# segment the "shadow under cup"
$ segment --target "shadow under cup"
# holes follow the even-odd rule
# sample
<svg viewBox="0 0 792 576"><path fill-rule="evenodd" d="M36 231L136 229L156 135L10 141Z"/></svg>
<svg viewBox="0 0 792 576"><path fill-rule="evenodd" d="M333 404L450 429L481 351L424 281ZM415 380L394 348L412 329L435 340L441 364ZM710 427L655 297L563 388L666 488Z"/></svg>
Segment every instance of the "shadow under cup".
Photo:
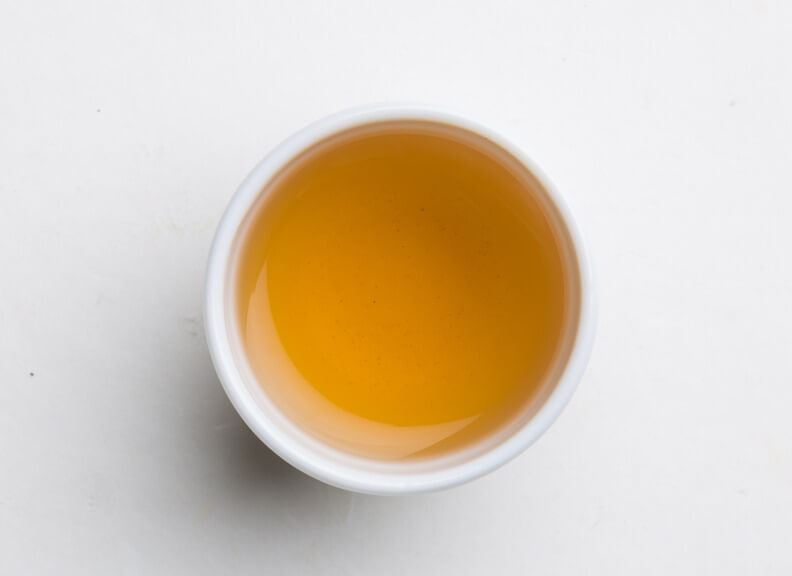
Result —
<svg viewBox="0 0 792 576"><path fill-rule="evenodd" d="M277 453L297 467L319 479L341 487L366 492L385 493L433 489L458 483L492 470L524 449L548 427L571 395L586 359L579 359L577 373L566 374L580 335L581 312L585 302L580 270L586 271L580 252L580 244L565 208L549 184L520 153L484 130L454 117L412 111L330 120L294 137L265 159L242 186L223 220L236 219L234 230L227 231L222 302L223 330L232 366L218 367L218 351L213 349L213 359L232 402L254 432ZM531 376L534 381L502 397L498 405L472 417L422 425L401 425L369 419L340 406L310 382L284 345L274 316L267 286L267 246L300 195L283 185L317 158L348 145L395 133L452 143L484 162L495 163L520 189L524 209L540 215L551 232L563 286L562 311L550 339L552 351L540 374ZM211 332L211 319L207 326L211 349L217 334Z"/></svg>

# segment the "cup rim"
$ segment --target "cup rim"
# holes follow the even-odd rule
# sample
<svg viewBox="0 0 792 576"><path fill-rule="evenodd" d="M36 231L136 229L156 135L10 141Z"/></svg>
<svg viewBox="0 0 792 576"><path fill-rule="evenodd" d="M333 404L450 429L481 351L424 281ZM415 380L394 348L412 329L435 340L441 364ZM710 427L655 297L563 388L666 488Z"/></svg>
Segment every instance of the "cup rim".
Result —
<svg viewBox="0 0 792 576"><path fill-rule="evenodd" d="M274 148L247 176L230 201L217 227L208 260L205 283L204 325L210 356L221 383L233 406L253 433L282 459L303 472L323 482L343 489L370 494L394 494L431 491L454 486L475 479L507 463L534 443L558 417L572 396L584 372L593 343L596 315L591 266L580 231L563 197L539 167L516 146L494 131L465 117L434 106L410 104L386 104L352 108L318 120L292 135ZM560 221L568 234L580 283L580 307L570 354L554 388L535 414L513 434L491 449L466 461L443 468L413 473L390 474L383 471L361 470L341 461L335 461L294 441L280 430L277 422L262 412L247 388L235 360L226 318L227 274L237 231L265 185L289 161L315 144L335 134L357 127L380 122L413 120L434 122L469 131L492 142L512 156L536 179L556 209Z"/></svg>

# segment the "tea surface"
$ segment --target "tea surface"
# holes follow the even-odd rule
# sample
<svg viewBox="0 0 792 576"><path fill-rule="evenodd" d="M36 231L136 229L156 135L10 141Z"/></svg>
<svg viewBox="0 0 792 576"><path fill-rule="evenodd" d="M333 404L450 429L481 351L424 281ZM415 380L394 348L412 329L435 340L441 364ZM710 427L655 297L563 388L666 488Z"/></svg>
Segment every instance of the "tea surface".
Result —
<svg viewBox="0 0 792 576"><path fill-rule="evenodd" d="M425 128L396 125L345 136L323 143L296 160L271 183L265 200L249 219L238 262L238 319L251 369L277 407L320 439L350 453L389 459L417 456L432 450L447 450L472 442L505 421L537 393L559 347L564 314L565 290L563 267L557 242L546 215L521 181L503 163L451 135Z"/></svg>

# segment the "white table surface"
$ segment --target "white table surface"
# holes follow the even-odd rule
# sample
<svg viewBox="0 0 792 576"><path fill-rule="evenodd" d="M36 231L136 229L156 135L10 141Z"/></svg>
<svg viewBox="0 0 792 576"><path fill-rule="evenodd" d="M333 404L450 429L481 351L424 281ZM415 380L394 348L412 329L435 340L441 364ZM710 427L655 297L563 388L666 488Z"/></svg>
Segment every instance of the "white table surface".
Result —
<svg viewBox="0 0 792 576"><path fill-rule="evenodd" d="M608 574L792 574L792 3L786 0L467 2L85 2L0 0L0 574ZM243 425L224 396L211 367L202 331L202 276L213 229L238 183L264 154L292 132L318 117L356 104L407 99L447 104L499 129L533 156L566 194L592 246L599 286L599 331L588 371L567 411L534 447L506 467L470 485L440 493L400 498L365 497L323 486L276 459Z"/></svg>

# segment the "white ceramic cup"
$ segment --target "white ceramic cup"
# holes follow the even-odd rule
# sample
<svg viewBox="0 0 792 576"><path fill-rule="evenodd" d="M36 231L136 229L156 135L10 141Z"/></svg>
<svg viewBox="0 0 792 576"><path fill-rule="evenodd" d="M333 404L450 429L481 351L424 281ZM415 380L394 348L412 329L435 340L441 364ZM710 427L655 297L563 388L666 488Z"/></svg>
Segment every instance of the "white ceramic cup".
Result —
<svg viewBox="0 0 792 576"><path fill-rule="evenodd" d="M224 388L233 405L250 429L271 449L290 464L317 479L343 489L374 494L392 494L427 491L450 487L474 479L499 467L523 451L548 429L570 399L582 375L591 349L594 332L594 303L590 267L580 234L561 196L552 184L520 150L493 132L463 117L430 107L409 105L388 105L352 109L323 119L298 132L274 149L250 174L236 192L218 226L208 262L205 299L205 329L212 360ZM573 312L565 329L566 347L538 402L481 444L433 459L414 461L384 461L352 455L325 444L303 430L276 407L266 394L266 383L259 382L240 364L245 358L235 319L231 268L235 254L235 239L246 216L261 195L267 193L267 183L291 160L324 139L349 129L385 121L415 121L436 123L471 136L516 165L533 184L531 191L544 206L560 241L567 271L573 285L567 304Z"/></svg>

